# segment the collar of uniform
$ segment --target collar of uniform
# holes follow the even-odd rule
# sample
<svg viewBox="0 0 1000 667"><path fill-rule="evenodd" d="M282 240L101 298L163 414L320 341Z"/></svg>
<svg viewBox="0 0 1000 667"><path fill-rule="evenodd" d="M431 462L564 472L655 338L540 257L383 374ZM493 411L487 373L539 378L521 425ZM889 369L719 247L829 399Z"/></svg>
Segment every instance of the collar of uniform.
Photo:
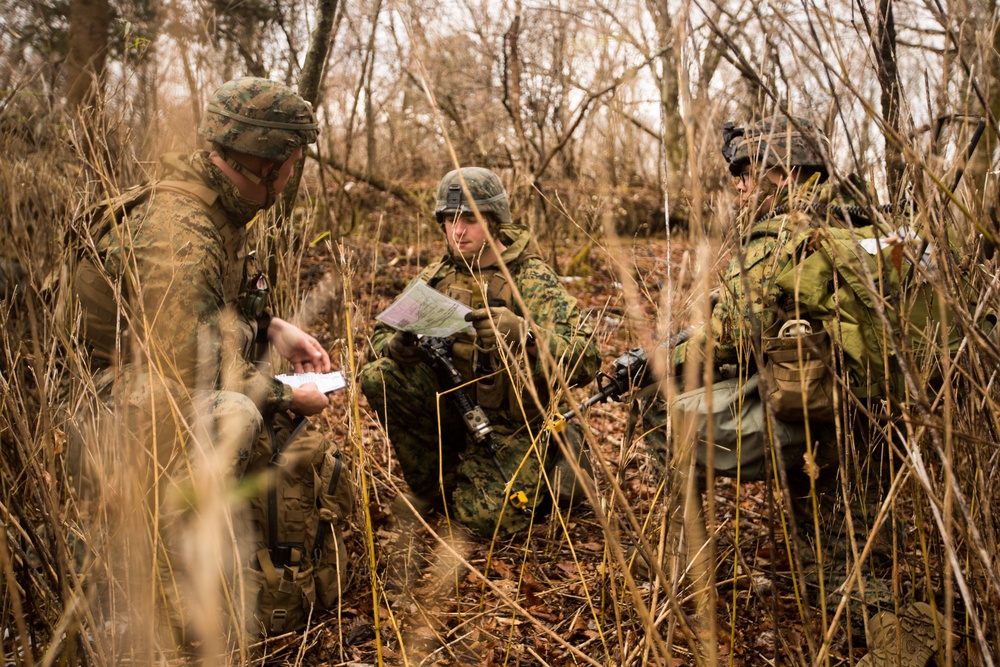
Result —
<svg viewBox="0 0 1000 667"><path fill-rule="evenodd" d="M219 194L219 203L233 224L242 227L249 223L260 211L260 204L241 196L235 184L211 160L207 151L197 151L190 155L172 154L164 155L161 159L162 178L168 179L200 181Z"/></svg>
<svg viewBox="0 0 1000 667"><path fill-rule="evenodd" d="M504 225L501 231L501 238L509 242L499 257L500 261L478 270L478 272L499 270L501 262L505 265L510 265L516 262L526 250L531 239L530 232L527 228L511 225ZM470 274L470 266L449 249L448 260L459 273ZM471 271L476 273L474 265Z"/></svg>
<svg viewBox="0 0 1000 667"><path fill-rule="evenodd" d="M525 251L530 241L530 231L526 228L516 227L510 224L509 229L501 229L501 235L505 240L509 239L506 249L501 253L500 258L504 263L510 263L516 261Z"/></svg>

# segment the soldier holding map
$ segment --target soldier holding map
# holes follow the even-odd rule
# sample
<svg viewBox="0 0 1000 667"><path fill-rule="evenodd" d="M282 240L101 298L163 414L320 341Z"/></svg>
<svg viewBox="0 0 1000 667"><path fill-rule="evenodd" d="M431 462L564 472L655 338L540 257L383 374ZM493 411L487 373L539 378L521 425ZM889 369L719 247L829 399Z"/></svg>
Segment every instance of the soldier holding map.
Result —
<svg viewBox="0 0 1000 667"><path fill-rule="evenodd" d="M424 516L443 508L469 529L483 536L507 536L529 526L533 512L549 507L551 496L548 475L558 457L556 443L541 435L550 392L543 369L563 374L569 384L586 384L598 369L600 360L589 325L550 267L529 248L530 232L512 222L507 195L497 175L487 169L472 167L449 172L440 182L435 213L448 244L448 254L422 271L417 280L461 304L463 330L436 339L425 336L443 333L421 330L423 338L380 321L370 340L376 358L362 369L361 388L385 428L410 490L393 501L394 515L413 518L413 510ZM462 391L479 409L493 433L486 448L469 427L451 392L443 393L440 367L429 354L434 340L434 351L449 350L451 364L463 383ZM579 452L582 434L575 425L563 434ZM555 368L544 365L555 359Z"/></svg>

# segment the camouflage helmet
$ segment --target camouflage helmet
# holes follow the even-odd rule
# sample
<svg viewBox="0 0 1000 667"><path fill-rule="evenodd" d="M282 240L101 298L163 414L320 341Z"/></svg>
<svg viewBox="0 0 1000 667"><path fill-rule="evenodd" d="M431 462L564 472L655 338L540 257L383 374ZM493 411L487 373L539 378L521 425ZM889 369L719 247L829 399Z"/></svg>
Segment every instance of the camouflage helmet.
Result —
<svg viewBox="0 0 1000 667"><path fill-rule="evenodd" d="M463 178L478 211L484 216L489 215L501 225L509 225L512 221L507 194L498 176L488 169L477 167L466 167L447 173L442 179L438 189L435 213L438 222L443 223L450 214L469 212L473 211L463 190L461 181Z"/></svg>
<svg viewBox="0 0 1000 667"><path fill-rule="evenodd" d="M200 136L215 144L276 163L284 163L299 146L316 142L318 134L318 124L310 104L290 88L282 84L263 78L245 77L225 83L212 95L198 130Z"/></svg>
<svg viewBox="0 0 1000 667"><path fill-rule="evenodd" d="M780 115L776 117L758 121L745 128L736 128L731 121L723 125L723 141L722 152L729 165L730 172L735 176L739 176L742 170L752 157L756 160L767 159L768 163L776 166L813 168L820 172L823 180L828 176L825 157L829 150L829 139L812 122L804 118Z"/></svg>

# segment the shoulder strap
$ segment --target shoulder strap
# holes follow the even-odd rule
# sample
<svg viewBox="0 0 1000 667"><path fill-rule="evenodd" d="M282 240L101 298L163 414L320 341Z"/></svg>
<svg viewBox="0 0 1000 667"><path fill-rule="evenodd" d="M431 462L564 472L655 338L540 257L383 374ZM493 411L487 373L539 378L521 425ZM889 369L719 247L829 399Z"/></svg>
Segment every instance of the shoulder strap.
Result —
<svg viewBox="0 0 1000 667"><path fill-rule="evenodd" d="M334 456L334 467L328 487L327 494L332 496L335 492L339 483L343 466L339 451ZM320 521L313 546L312 554L315 556L322 548L325 539L331 530L331 521Z"/></svg>
<svg viewBox="0 0 1000 667"><path fill-rule="evenodd" d="M446 264L446 260L443 258L437 260L426 267L421 273L422 274L427 276L429 282Z"/></svg>
<svg viewBox="0 0 1000 667"><path fill-rule="evenodd" d="M513 297L514 285L508 281L503 271L498 267L493 267L491 276L487 286L487 298L498 296L502 297L507 307L514 307ZM517 272L531 260L544 261L539 255L530 250L526 250L507 263L508 271L513 279Z"/></svg>
<svg viewBox="0 0 1000 667"><path fill-rule="evenodd" d="M486 296L487 300L497 297L502 297L505 302L504 305L509 308L513 308L513 289L509 285L503 272L499 270L494 270L487 285Z"/></svg>
<svg viewBox="0 0 1000 667"><path fill-rule="evenodd" d="M95 217L88 226L90 237L96 241L102 238L111 230L112 226L120 224L126 215L137 206L144 203L154 194L159 191L173 192L183 194L202 202L207 206L210 217L220 230L229 223L224 209L218 204L219 194L205 185L186 181L174 180L164 180L145 184L127 191L109 201L97 205L96 210L104 209L100 214L94 213Z"/></svg>
<svg viewBox="0 0 1000 667"><path fill-rule="evenodd" d="M527 249L507 265L512 266L517 266L530 259L536 259L541 261L545 261L539 254L531 250Z"/></svg>
<svg viewBox="0 0 1000 667"><path fill-rule="evenodd" d="M117 196L94 205L84 213L82 224L74 224L71 228L71 232L75 234L77 238L85 238L85 234L89 234L89 238L96 241L102 238L134 208L147 200L152 190L149 184L144 184L125 191Z"/></svg>
<svg viewBox="0 0 1000 667"><path fill-rule="evenodd" d="M219 196L217 192L204 185L188 181L174 180L162 180L153 183L153 190L165 190L177 192L190 195L200 200L210 206L214 205Z"/></svg>

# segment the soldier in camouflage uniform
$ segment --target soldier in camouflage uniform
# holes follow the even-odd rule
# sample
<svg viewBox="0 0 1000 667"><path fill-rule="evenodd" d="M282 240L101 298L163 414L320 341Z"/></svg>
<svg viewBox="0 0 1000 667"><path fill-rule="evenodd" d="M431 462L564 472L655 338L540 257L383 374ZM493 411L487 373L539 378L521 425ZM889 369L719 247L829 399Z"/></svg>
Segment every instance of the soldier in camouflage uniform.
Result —
<svg viewBox="0 0 1000 667"><path fill-rule="evenodd" d="M677 377L702 377L701 371L692 371L690 366L710 365L716 378L755 376L763 336L782 322L802 316L776 279L795 259L804 233L811 229L871 225L863 213L835 214L853 203L846 188L827 182L828 139L806 119L778 116L738 129L726 124L723 151L741 199L740 228L742 242L724 275L709 321L671 352ZM865 448L842 467L834 424L810 423L811 431L802 431L794 424L771 423L789 433L800 433L801 439L780 445L794 516L808 547L802 557L810 599L825 599L828 612L833 612L847 593L848 627L855 633L864 633L867 609L894 608L885 581L892 564L890 536L886 527L872 538L869 531L883 496L888 452L878 426L862 416L855 420L853 441ZM901 626L892 614L878 613L874 635L869 627L869 644L880 657L865 665L923 667L934 648L934 626L925 603L916 603ZM714 476L739 476L743 482L763 478L772 456L766 443L753 447L746 440L738 451L714 448L713 469ZM663 465L667 465L666 406L657 397L643 416L648 442ZM871 536L872 549L851 591L844 590L853 562L851 535L860 553ZM897 656L897 648L882 645L897 633L907 633L920 646L909 656ZM708 457L700 445L693 454L703 474ZM842 505L842 472L847 472L848 508ZM805 465L806 432L815 444ZM851 511L850 529L845 517Z"/></svg>
<svg viewBox="0 0 1000 667"><path fill-rule="evenodd" d="M678 378L684 377L685 362L702 365L706 339L711 336L713 343L711 364L719 376L733 375L738 364L752 363L754 335L756 340L782 317L781 293L774 281L792 258L794 235L812 222L809 214L794 210L788 212L790 201L829 201L836 192L825 184L827 171L824 153L828 140L806 119L797 118L794 125L781 115L773 121L767 120L756 123L734 138L727 135L724 150L741 204L739 219L742 243L725 273L708 323L697 328L686 341L674 348L671 359ZM645 413L646 441L661 464L666 465L670 451L665 432L666 410L657 398ZM740 464L763 462L766 453L743 450L740 457Z"/></svg>
<svg viewBox="0 0 1000 667"><path fill-rule="evenodd" d="M499 465L484 448L475 444L447 395L440 395L439 379L414 336L379 322L370 340L376 359L363 368L360 386L388 433L411 493L408 500L420 513L447 507L456 519L480 536L509 535L530 525L532 509L544 506L551 496L542 473L550 473L556 446L539 437L554 381L546 382L540 350L546 349L571 386L588 384L600 365L590 326L551 268L529 249L530 233L512 223L507 195L497 175L483 168L465 168L448 173L440 182L435 213L448 242L448 255L426 268L417 278L473 309L469 316L475 332L453 335L453 361L465 381L474 382L466 388L487 416L499 445ZM524 491L529 505L520 511L507 500L510 492ZM571 428L569 439L580 439L580 432ZM505 473L512 478L509 490L503 479ZM511 283L500 266L509 271ZM404 510L399 501L394 510Z"/></svg>
<svg viewBox="0 0 1000 667"><path fill-rule="evenodd" d="M238 476L244 473L267 417L288 411L304 416L318 414L330 404L314 384L292 389L254 365L256 344L269 344L299 372L328 372L330 357L316 339L293 324L265 312L267 282L247 252L248 223L275 202L307 144L315 142L319 129L310 105L290 88L263 78L243 78L225 83L212 96L197 132L211 144L211 150L163 156L158 180L109 203L90 229L89 248L78 262L73 284L83 313L83 337L89 347L99 395L118 410L116 423L127 424L130 440L148 448L145 476L158 489L159 527L171 560L184 545L184 506L193 501L191 469L204 469L206 460L222 461ZM183 619L172 575L185 566L166 562L159 551L163 588L157 597L167 600L167 617L176 631L190 629L191 619Z"/></svg>
<svg viewBox="0 0 1000 667"><path fill-rule="evenodd" d="M213 407L222 414L232 414L241 433L232 446L236 473L242 472L261 427L262 415L288 410L304 415L318 414L329 400L312 385L294 389L259 371L251 354L258 338L269 343L298 371L330 371L330 357L314 337L265 311L266 279L247 252L248 223L274 202L307 144L315 141L319 128L308 104L291 89L265 79L244 78L222 85L212 97L198 131L214 148L189 155L169 154L161 158L159 179L108 210L93 232L94 252L80 261L74 285L84 312L84 336L92 350L93 363L108 378L116 365L126 366L137 392L149 382L171 388L170 392L212 391ZM120 312L114 293L120 292L125 312Z"/></svg>

